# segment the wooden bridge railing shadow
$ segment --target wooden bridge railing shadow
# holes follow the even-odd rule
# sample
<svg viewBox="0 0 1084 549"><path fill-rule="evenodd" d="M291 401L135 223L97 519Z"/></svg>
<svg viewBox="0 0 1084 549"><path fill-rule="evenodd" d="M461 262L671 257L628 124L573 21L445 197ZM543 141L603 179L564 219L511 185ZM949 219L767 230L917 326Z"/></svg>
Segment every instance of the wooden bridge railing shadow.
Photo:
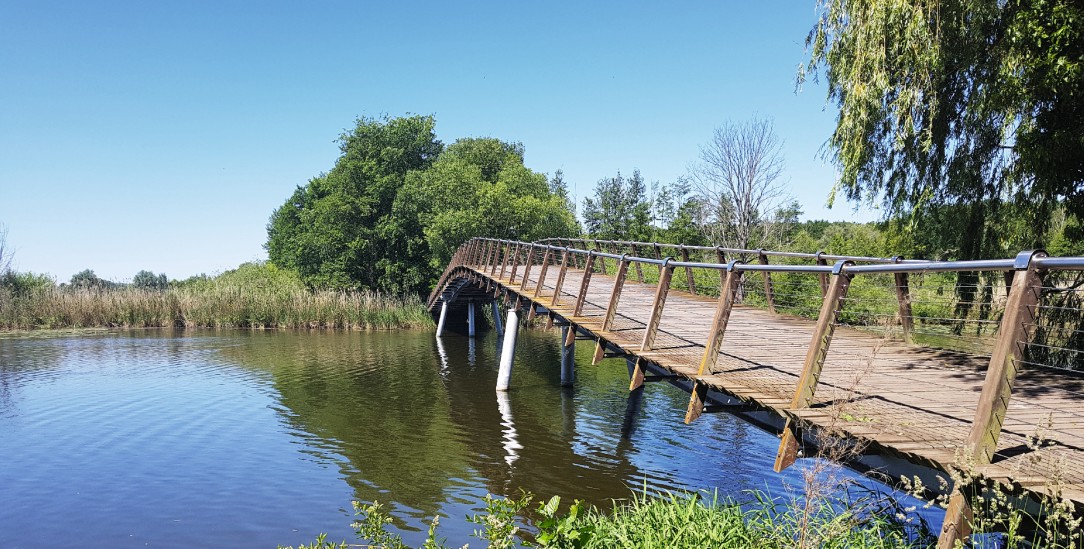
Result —
<svg viewBox="0 0 1084 549"><path fill-rule="evenodd" d="M633 390L647 380L682 380L691 394L685 422L696 420L717 394L780 417L782 437L775 464L777 472L794 463L809 438L826 434L860 441L868 453L884 454L945 472L965 467L1021 493L1067 499L1084 508L1084 378L1073 370L1084 368L1084 324L1081 311L1084 257L1056 258L1039 251L1023 252L1013 259L941 262L649 243L554 238L534 243L478 238L465 243L455 254L430 297L428 306L446 311L447 304L469 295L472 302L480 296L491 301L502 296L514 323L518 309L526 306L528 320L540 311L566 328L566 349L578 333L596 340L595 364L607 355L629 357ZM970 533L968 496L976 486L954 486L938 546L948 547Z"/></svg>

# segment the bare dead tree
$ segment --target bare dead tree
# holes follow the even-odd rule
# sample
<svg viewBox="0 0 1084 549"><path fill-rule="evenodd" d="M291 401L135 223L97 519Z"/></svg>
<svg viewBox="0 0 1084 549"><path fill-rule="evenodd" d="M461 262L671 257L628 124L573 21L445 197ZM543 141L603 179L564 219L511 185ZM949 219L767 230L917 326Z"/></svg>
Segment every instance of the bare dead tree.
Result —
<svg viewBox="0 0 1084 549"><path fill-rule="evenodd" d="M10 271L13 258L13 251L6 245L7 229L3 224L0 224L0 276Z"/></svg>
<svg viewBox="0 0 1084 549"><path fill-rule="evenodd" d="M728 122L716 129L710 143L701 147L699 161L690 167L692 182L704 205L701 229L712 245L748 249L776 244L783 227L783 207L789 200L785 184L781 179L784 166L781 141L775 134L771 120L758 118L743 122Z"/></svg>

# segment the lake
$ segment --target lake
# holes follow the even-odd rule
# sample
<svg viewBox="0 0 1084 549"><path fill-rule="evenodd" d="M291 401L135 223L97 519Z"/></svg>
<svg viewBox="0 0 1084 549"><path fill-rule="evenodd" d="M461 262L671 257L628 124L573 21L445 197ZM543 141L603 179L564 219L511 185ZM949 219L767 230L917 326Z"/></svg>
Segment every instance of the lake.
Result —
<svg viewBox="0 0 1084 549"><path fill-rule="evenodd" d="M591 342L578 343L576 386L560 388L559 331L522 330L509 393L495 393L499 340L492 332L473 340L455 334L438 341L430 331L371 332L125 331L70 337L2 338L0 349L0 547L167 547L222 546L264 547L311 542L320 531L337 541L353 540L351 500L386 502L406 542L419 544L433 515L441 515L441 532L452 546L483 546L464 516L483 509L481 498L488 493L514 496L524 489L545 498L554 494L600 504L629 496L633 490L710 490L740 498L754 488L782 495L801 489L800 467L776 475L771 470L779 439L725 414L708 414L690 426L682 423L688 395L664 383L648 384L640 399L629 399L627 367L621 358L590 366Z"/></svg>

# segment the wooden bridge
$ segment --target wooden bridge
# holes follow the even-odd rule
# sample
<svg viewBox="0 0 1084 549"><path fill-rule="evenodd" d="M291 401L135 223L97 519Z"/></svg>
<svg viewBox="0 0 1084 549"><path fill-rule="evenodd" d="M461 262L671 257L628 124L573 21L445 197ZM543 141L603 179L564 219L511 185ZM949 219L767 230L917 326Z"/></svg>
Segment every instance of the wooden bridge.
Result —
<svg viewBox="0 0 1084 549"><path fill-rule="evenodd" d="M572 346L577 338L595 341L594 363L606 357L627 357L633 391L647 381L668 381L690 392L686 423L709 411L728 411L781 435L775 471L835 443L847 443L857 465L899 481L899 475L922 467L949 479L951 471L964 471L966 480L953 487L938 546L947 547L970 533L968 501L979 490L977 478L991 479L1025 500L1070 501L1080 513L1084 505L1084 377L1075 371L1084 365L1084 325L1080 306L1084 283L1084 258L1053 258L1042 252L1025 252L1012 259L958 262L933 262L628 242L551 240L532 243L476 238L459 248L430 298L430 309L441 314L439 333L457 309L466 309L473 335L474 303L491 304L499 326L498 302L508 306L507 326L518 326L520 310L563 328L562 384L573 382ZM498 390L508 389L516 328L506 332Z"/></svg>

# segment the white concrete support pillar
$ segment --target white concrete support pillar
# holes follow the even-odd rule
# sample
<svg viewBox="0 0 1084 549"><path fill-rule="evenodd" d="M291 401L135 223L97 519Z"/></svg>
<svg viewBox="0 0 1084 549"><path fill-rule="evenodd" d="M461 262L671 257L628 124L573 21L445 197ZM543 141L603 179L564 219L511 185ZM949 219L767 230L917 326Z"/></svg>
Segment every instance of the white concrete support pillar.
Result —
<svg viewBox="0 0 1084 549"><path fill-rule="evenodd" d="M504 332L502 325L502 322L500 314L500 309L497 300L491 301L492 313L493 317L495 326L498 336L503 336Z"/></svg>
<svg viewBox="0 0 1084 549"><path fill-rule="evenodd" d="M496 388L497 391L507 391L509 386L518 334L518 314L515 306L509 308L506 324L508 328L504 335Z"/></svg>
<svg viewBox="0 0 1084 549"><path fill-rule="evenodd" d="M468 336L472 338L475 337L475 308L473 302L468 302Z"/></svg>
<svg viewBox="0 0 1084 549"><path fill-rule="evenodd" d="M445 300L442 304L441 310L437 326L437 330L436 334L438 338L444 335L444 329L448 308L448 302Z"/></svg>
<svg viewBox="0 0 1084 549"><path fill-rule="evenodd" d="M566 325L561 327L562 340L561 363L561 386L568 387L573 385L575 378L575 338L573 333L571 338L569 332L573 327Z"/></svg>

